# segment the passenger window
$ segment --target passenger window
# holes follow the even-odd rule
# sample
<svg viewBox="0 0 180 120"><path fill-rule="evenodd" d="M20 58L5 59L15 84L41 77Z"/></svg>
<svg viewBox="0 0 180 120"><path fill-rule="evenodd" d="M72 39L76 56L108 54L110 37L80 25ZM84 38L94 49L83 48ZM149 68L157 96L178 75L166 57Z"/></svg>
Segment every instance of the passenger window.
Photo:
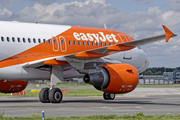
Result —
<svg viewBox="0 0 180 120"><path fill-rule="evenodd" d="M111 43L108 44L111 45Z"/></svg>
<svg viewBox="0 0 180 120"><path fill-rule="evenodd" d="M74 45L76 45L76 41L73 41Z"/></svg>
<svg viewBox="0 0 180 120"><path fill-rule="evenodd" d="M38 42L41 43L41 39L38 39Z"/></svg>
<svg viewBox="0 0 180 120"><path fill-rule="evenodd" d="M34 38L33 37L33 42L36 43L36 39Z"/></svg>
<svg viewBox="0 0 180 120"><path fill-rule="evenodd" d="M96 42L96 46L99 46L98 42Z"/></svg>
<svg viewBox="0 0 180 120"><path fill-rule="evenodd" d="M90 44L88 40L87 44L89 47Z"/></svg>
<svg viewBox="0 0 180 120"><path fill-rule="evenodd" d="M4 37L1 37L2 42L4 42Z"/></svg>
<svg viewBox="0 0 180 120"><path fill-rule="evenodd" d="M112 44L115 45L115 43Z"/></svg>
<svg viewBox="0 0 180 120"><path fill-rule="evenodd" d="M23 42L25 43L25 38L23 38Z"/></svg>
<svg viewBox="0 0 180 120"><path fill-rule="evenodd" d="M102 41L101 43L100 43L102 47L103 45Z"/></svg>
<svg viewBox="0 0 180 120"><path fill-rule="evenodd" d="M48 40L49 44L51 44L51 40L50 39Z"/></svg>
<svg viewBox="0 0 180 120"><path fill-rule="evenodd" d="M94 42L92 42L92 46L94 46Z"/></svg>
<svg viewBox="0 0 180 120"><path fill-rule="evenodd" d="M28 37L28 42L31 43L30 37L29 39Z"/></svg>
<svg viewBox="0 0 180 120"><path fill-rule="evenodd" d="M17 38L18 42L20 42L20 38L19 37Z"/></svg>
<svg viewBox="0 0 180 120"><path fill-rule="evenodd" d="M43 39L44 43L46 43L46 41L47 40Z"/></svg>
<svg viewBox="0 0 180 120"><path fill-rule="evenodd" d="M105 43L105 46L107 46L107 43Z"/></svg>
<svg viewBox="0 0 180 120"><path fill-rule="evenodd" d="M69 45L71 45L71 41L69 39Z"/></svg>
<svg viewBox="0 0 180 120"><path fill-rule="evenodd" d="M78 45L81 45L80 41L78 41Z"/></svg>
<svg viewBox="0 0 180 120"><path fill-rule="evenodd" d="M56 40L54 38L54 44L57 44Z"/></svg>
<svg viewBox="0 0 180 120"><path fill-rule="evenodd" d="M15 38L13 37L12 36L12 41L15 42Z"/></svg>
<svg viewBox="0 0 180 120"><path fill-rule="evenodd" d="M83 44L85 47L85 42L83 40Z"/></svg>
<svg viewBox="0 0 180 120"><path fill-rule="evenodd" d="M9 42L9 37L7 37L7 42Z"/></svg>

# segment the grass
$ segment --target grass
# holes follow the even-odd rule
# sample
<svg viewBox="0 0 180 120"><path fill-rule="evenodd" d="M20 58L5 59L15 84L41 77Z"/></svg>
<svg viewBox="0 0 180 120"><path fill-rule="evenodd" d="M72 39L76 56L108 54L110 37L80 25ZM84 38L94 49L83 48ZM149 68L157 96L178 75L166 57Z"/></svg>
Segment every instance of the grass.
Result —
<svg viewBox="0 0 180 120"><path fill-rule="evenodd" d="M58 83L57 86L60 87L92 87L92 85L84 83L85 82L79 82L81 83L75 82L60 82L62 83Z"/></svg>
<svg viewBox="0 0 180 120"><path fill-rule="evenodd" d="M45 120L145 120L143 119L148 120L178 120L180 119L180 115L173 116L171 115L154 116L146 116L142 113L138 113L135 115L127 115L123 116L111 115L106 116L102 115L87 116L83 117L75 117L77 116L69 117L61 117L51 118L53 117L49 118L49 117L45 118ZM6 117L0 117L0 120L13 120L11 119L16 120L42 120L41 115L41 113L32 113L30 117L23 117L25 118L19 117L12 118Z"/></svg>
<svg viewBox="0 0 180 120"><path fill-rule="evenodd" d="M94 88L93 89L89 88L85 89L67 89L68 91L68 93L63 93L63 96L102 96L103 92L99 91ZM65 83L61 83L56 86L60 88L63 87L92 87L92 85L90 85L83 83L77 83L71 82L73 83L63 82ZM138 87L180 87L180 84L174 84L172 85L138 85ZM24 91L26 91L26 95L21 95L24 97L36 97L40 95L37 93L32 93L31 90L27 89ZM36 89L40 88L35 86L38 84L29 84L30 89L31 87ZM11 94L0 93L0 96L11 96ZM40 84L44 86L44 87L49 85L44 84Z"/></svg>
<svg viewBox="0 0 180 120"><path fill-rule="evenodd" d="M73 82L63 82L56 85L59 87L92 87L92 85L87 84L83 82L79 83ZM165 85L161 84L163 85L138 85L138 87L142 87L140 86L145 87L154 87L152 86L161 87L180 87L180 84L171 84Z"/></svg>
<svg viewBox="0 0 180 120"><path fill-rule="evenodd" d="M63 96L102 96L103 94L104 93L95 89L68 89L68 92L67 93L63 93ZM31 90L24 90L26 91L26 95L20 95L23 97L38 97L39 95L39 93L32 93ZM11 94L7 93L8 94L0 93L0 96L11 96Z"/></svg>
<svg viewBox="0 0 180 120"><path fill-rule="evenodd" d="M171 85L138 85L138 87L180 87L180 84L173 84Z"/></svg>
<svg viewBox="0 0 180 120"><path fill-rule="evenodd" d="M103 94L104 93L95 89L70 89L69 88L68 93L63 93L64 96L102 96Z"/></svg>
<svg viewBox="0 0 180 120"><path fill-rule="evenodd" d="M71 82L63 82L56 85L59 87L92 87L92 85L87 84L83 82L79 83ZM154 86L159 87L180 87L180 84L171 84L165 85L161 84L163 85L138 85L138 87L156 87Z"/></svg>
<svg viewBox="0 0 180 120"><path fill-rule="evenodd" d="M63 82L59 83L55 86L60 87L94 87L91 85L87 84L83 82L79 83L75 82ZM180 87L180 84L172 84L168 85L170 84L166 85L140 85L142 84L138 85L138 87ZM28 84L28 88L33 87L37 88L37 85L43 86L41 85L48 87L50 87L49 83L47 84L43 83L45 84Z"/></svg>
<svg viewBox="0 0 180 120"><path fill-rule="evenodd" d="M92 85L84 83L85 82L79 82L81 83L77 82L62 82L60 83L59 83L55 86L58 87L92 87ZM40 84L43 85L47 85L45 86L50 87L49 83L45 84ZM32 86L36 86L38 84L29 84ZM28 84L28 86L29 86L29 85Z"/></svg>

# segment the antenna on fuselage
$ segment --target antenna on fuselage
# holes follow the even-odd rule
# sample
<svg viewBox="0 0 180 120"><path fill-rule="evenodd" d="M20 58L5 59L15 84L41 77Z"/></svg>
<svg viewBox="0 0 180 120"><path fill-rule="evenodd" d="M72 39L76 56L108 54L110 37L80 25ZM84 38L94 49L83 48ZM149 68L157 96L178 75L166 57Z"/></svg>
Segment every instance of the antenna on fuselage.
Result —
<svg viewBox="0 0 180 120"><path fill-rule="evenodd" d="M105 25L104 23L104 28L107 29L106 23Z"/></svg>

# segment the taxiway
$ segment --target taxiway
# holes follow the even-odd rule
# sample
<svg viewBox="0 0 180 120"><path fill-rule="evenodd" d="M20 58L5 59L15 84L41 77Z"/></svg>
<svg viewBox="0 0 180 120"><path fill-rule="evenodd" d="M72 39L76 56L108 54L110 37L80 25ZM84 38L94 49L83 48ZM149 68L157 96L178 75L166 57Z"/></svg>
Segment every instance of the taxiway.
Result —
<svg viewBox="0 0 180 120"><path fill-rule="evenodd" d="M59 104L52 104L50 103L46 104L40 103L38 97L0 97L0 112L4 112L4 116L13 117L24 117L31 116L33 112L34 113L38 113L41 114L42 111L45 111L45 116L48 117L61 117L80 116L101 115L131 115L135 114L139 112L143 112L146 115L165 115L167 114L176 115L180 113L180 95L163 95L159 96L155 95L156 96L152 95L148 96L128 96L120 97L122 96L117 96L115 100L111 101L106 101L101 97L64 97L63 102Z"/></svg>
<svg viewBox="0 0 180 120"><path fill-rule="evenodd" d="M178 87L164 87L160 88L154 87L147 87L145 88L141 87L137 87L133 92L126 94L122 96L117 95L115 100L111 101L106 101L101 97L64 97L62 103L57 104L45 103L44 104L40 102L38 97L0 97L0 110L1 114L4 110L4 116L13 117L25 117L30 116L33 114L31 113L41 114L42 111L45 111L45 116L48 117L62 117L79 116L102 115L131 115L135 114L139 112L143 112L146 115L165 115L169 114L172 115L176 115L180 114L180 88Z"/></svg>

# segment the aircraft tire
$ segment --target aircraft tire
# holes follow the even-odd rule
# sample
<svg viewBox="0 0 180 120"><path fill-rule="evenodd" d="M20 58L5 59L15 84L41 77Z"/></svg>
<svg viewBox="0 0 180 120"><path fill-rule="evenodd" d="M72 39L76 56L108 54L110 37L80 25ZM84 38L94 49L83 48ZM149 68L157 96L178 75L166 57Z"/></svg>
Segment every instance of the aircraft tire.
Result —
<svg viewBox="0 0 180 120"><path fill-rule="evenodd" d="M42 88L39 94L39 100L43 103L50 103L49 98L49 88Z"/></svg>
<svg viewBox="0 0 180 120"><path fill-rule="evenodd" d="M115 98L115 94L110 94L109 92L108 97L109 100L114 100Z"/></svg>
<svg viewBox="0 0 180 120"><path fill-rule="evenodd" d="M49 92L49 99L51 103L60 103L61 102L63 97L62 92L59 88L52 88Z"/></svg>
<svg viewBox="0 0 180 120"><path fill-rule="evenodd" d="M103 94L103 98L106 100L114 100L115 98L115 94L108 93L104 92Z"/></svg>
<svg viewBox="0 0 180 120"><path fill-rule="evenodd" d="M104 100L108 100L108 95L109 93L104 92L103 95Z"/></svg>

